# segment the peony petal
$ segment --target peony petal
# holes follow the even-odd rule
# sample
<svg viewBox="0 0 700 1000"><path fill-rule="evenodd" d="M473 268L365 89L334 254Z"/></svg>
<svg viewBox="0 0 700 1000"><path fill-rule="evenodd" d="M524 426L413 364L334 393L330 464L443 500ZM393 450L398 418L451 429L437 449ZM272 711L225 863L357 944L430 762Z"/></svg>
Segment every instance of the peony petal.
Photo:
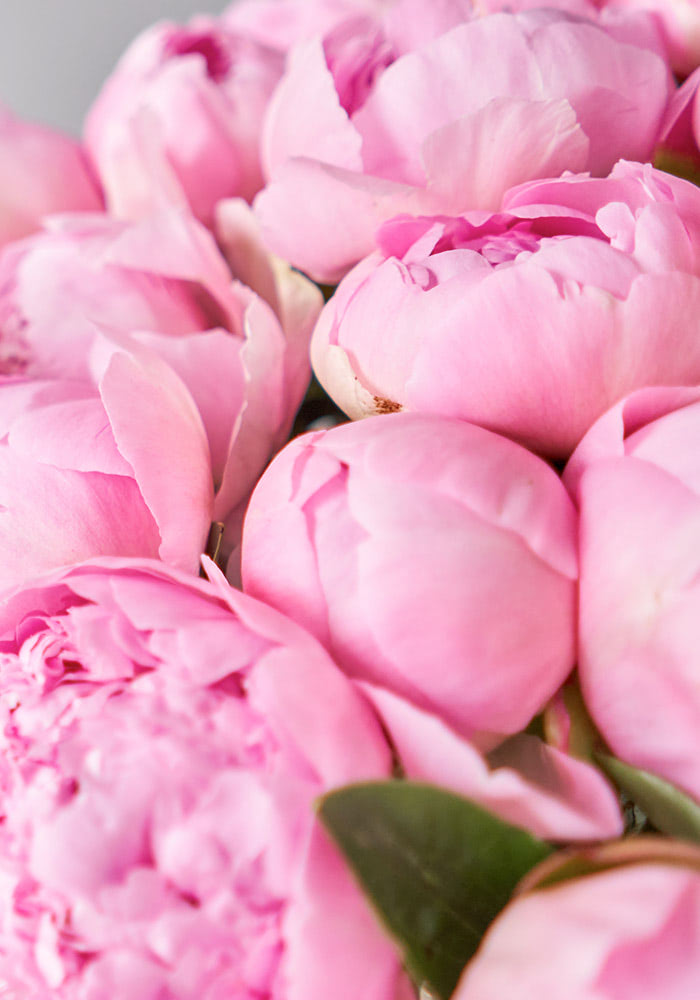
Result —
<svg viewBox="0 0 700 1000"><path fill-rule="evenodd" d="M211 518L213 494L209 451L201 418L185 386L170 368L154 356L117 353L112 358L100 384L100 391L119 450L133 468L135 478L161 533L161 557L176 566L196 571L200 554L204 548Z"/></svg>
<svg viewBox="0 0 700 1000"><path fill-rule="evenodd" d="M429 188L448 204L452 214L477 208L497 211L507 190L523 181L541 177L556 177L565 170L584 170L588 160L589 141L582 129L570 104L566 100L532 101L505 97L494 99L475 112L446 125L428 136L423 145L423 159ZM493 157L494 149L508 149L508 155Z"/></svg>
<svg viewBox="0 0 700 1000"><path fill-rule="evenodd" d="M298 156L280 168L272 181L257 197L254 205L265 239L273 251L320 282L335 284L351 266L374 249L374 233L381 223L400 213L429 214L442 209L432 194L421 189L331 166ZM334 220L333 226L327 225L330 217Z"/></svg>
<svg viewBox="0 0 700 1000"><path fill-rule="evenodd" d="M297 45L291 54L287 71L269 104L265 122L262 145L264 167L269 178L276 179L280 168L290 158L301 156L315 158L323 163L359 172L362 167L361 151L362 140L340 104L332 77L327 65L320 37Z"/></svg>
<svg viewBox="0 0 700 1000"><path fill-rule="evenodd" d="M316 826L313 831L307 859L295 897L287 912L285 926L288 949L285 964L289 1000L325 1000L331 994L335 1000L356 1000L360 988L363 1000L384 1000L395 997L403 976L395 946L379 928L377 921L334 846L328 840L327 835Z"/></svg>
<svg viewBox="0 0 700 1000"><path fill-rule="evenodd" d="M498 763L488 764L473 744L453 730L440 718L416 707L387 690L367 684L360 684L362 689L378 711L396 749L407 778L437 784L473 800L507 821L525 828L540 838L557 841L594 840L619 836L622 831L622 819L616 795L599 772L588 765L549 747L534 737L517 735L496 752Z"/></svg>
<svg viewBox="0 0 700 1000"><path fill-rule="evenodd" d="M16 587L31 577L60 565L76 563L97 555L156 556L160 542L158 529L132 477L106 475L95 472L84 473L37 464L5 448L0 448L0 547L2 554L0 565L0 590Z"/></svg>

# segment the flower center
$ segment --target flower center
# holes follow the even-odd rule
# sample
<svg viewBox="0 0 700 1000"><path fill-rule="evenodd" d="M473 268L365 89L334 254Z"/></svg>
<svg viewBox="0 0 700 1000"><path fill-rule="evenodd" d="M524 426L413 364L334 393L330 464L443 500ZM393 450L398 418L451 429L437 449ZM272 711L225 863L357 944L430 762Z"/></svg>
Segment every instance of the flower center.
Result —
<svg viewBox="0 0 700 1000"><path fill-rule="evenodd" d="M229 72L231 65L230 55L218 39L206 32L179 31L168 40L166 51L166 55L172 57L193 54L202 56L206 64L207 75L215 82L221 82Z"/></svg>

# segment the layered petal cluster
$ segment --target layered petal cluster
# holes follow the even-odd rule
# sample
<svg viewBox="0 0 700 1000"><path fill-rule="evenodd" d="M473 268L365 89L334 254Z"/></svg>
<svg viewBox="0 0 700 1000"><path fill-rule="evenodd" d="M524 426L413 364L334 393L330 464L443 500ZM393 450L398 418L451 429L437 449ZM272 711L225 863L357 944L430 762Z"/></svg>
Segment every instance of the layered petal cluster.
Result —
<svg viewBox="0 0 700 1000"><path fill-rule="evenodd" d="M454 1000L530 1000L537 996L564 997L568 1000L630 1000L694 1000L700 978L700 873L697 869L649 863L631 864L517 897L500 915L489 930L474 960L469 964L454 995Z"/></svg>
<svg viewBox="0 0 700 1000"><path fill-rule="evenodd" d="M434 412L480 423L550 456L567 457L594 421L621 397L642 386L700 383L700 193L694 185L641 164L622 162L603 180L579 174L527 184L508 192L498 213L466 213L460 216L399 217L385 224L377 234L378 249L345 278L322 314L312 340L312 359L317 376L338 404L353 418L393 409Z"/></svg>
<svg viewBox="0 0 700 1000"><path fill-rule="evenodd" d="M181 576L158 564L103 561L54 575L6 598L0 612L0 789L3 822L0 828L0 980L6 993L24 1000L173 1000L274 997L283 1000L322 1000L326 997L394 1000L401 978L397 960L335 852L316 825L311 804L317 795L339 784L387 775L391 762L388 748L374 715L318 645L291 621L217 581L213 584Z"/></svg>
<svg viewBox="0 0 700 1000"><path fill-rule="evenodd" d="M241 261L240 275L261 293L235 280L206 230L189 217L172 212L135 224L118 222L105 216L68 216L55 220L45 232L6 248L0 260L0 356L5 377L0 387L2 485L0 587L12 586L46 568L97 555L157 555L175 566L196 572L212 520L225 523L225 554L234 549L246 499L271 454L284 442L309 379L308 338L321 303L320 293L300 276L269 259L258 246L246 205L234 201L222 207L222 231L231 262Z"/></svg>
<svg viewBox="0 0 700 1000"><path fill-rule="evenodd" d="M50 129L20 120L4 107L0 107L0 245L20 238L40 228L42 217L52 213L76 210L101 210L102 197L84 152L80 145L69 137Z"/></svg>
<svg viewBox="0 0 700 1000"><path fill-rule="evenodd" d="M700 190L649 161L700 171L700 0L299 0L240 0L220 15L154 25L129 47L88 114L84 145L0 113L0 881L0 997L15 1000L422 1000L453 992L453 1000L697 1000L700 977L700 849L665 838L623 836L649 820L673 837L693 831L700 781ZM468 900L451 895L454 831L482 813L448 795L429 818L413 810L329 815L358 791L326 800L316 814L325 793L368 780L385 803L401 781L430 783L467 799L522 830L501 830L505 851L463 831L459 849L473 854ZM312 364L323 386L353 422L288 440ZM386 897L354 849L384 864Z"/></svg>
<svg viewBox="0 0 700 1000"><path fill-rule="evenodd" d="M526 725L562 682L573 665L577 568L575 511L558 477L544 462L508 440L464 422L398 413L300 437L284 448L256 486L245 520L242 563L244 589L288 613L318 637L348 674L388 688L441 715L463 733L514 733Z"/></svg>
<svg viewBox="0 0 700 1000"><path fill-rule="evenodd" d="M471 3L456 0L430 5L401 0L381 19L367 16L338 24L327 35L302 42L292 49L287 70L268 108L263 149L269 183L255 203L271 248L319 280L334 282L372 249L376 226L397 214L451 214L476 209L496 210L506 189L533 178L556 177L566 169L605 174L621 156L644 161L654 150L670 91L670 74L664 59L655 50L590 21L547 9L474 17Z"/></svg>
<svg viewBox="0 0 700 1000"><path fill-rule="evenodd" d="M445 786L541 836L554 840L590 840L618 835L623 827L616 797L597 771L524 733L502 743L503 736L522 729L558 687L572 667L575 641L576 518L558 477L540 460L511 442L466 423L396 414L301 437L282 450L259 482L245 518L242 565L244 589L292 616L324 643L340 666L355 679L381 718L406 777Z"/></svg>
<svg viewBox="0 0 700 1000"><path fill-rule="evenodd" d="M86 121L85 142L105 189L109 210L121 217L138 218L169 202L185 205L206 225L212 225L217 201L236 195L250 200L262 185L259 148L263 114L271 94L283 71L283 54L236 31L217 19L200 16L183 26L168 22L160 22L140 35L127 50L91 108Z"/></svg>
<svg viewBox="0 0 700 1000"><path fill-rule="evenodd" d="M697 638L700 609L700 476L697 441L700 434L700 394L696 388L683 390L647 390L634 395L603 417L584 439L567 466L567 481L579 500L581 520L580 645L579 670L586 703L605 740L616 755L634 765L665 778L700 800L700 660Z"/></svg>

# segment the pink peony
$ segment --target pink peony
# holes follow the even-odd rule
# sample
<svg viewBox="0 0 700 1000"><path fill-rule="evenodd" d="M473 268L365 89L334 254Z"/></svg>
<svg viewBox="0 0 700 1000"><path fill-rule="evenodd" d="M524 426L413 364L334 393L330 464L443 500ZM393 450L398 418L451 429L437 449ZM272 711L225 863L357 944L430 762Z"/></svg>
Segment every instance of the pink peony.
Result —
<svg viewBox="0 0 700 1000"><path fill-rule="evenodd" d="M467 966L452 1000L522 1000L543 997L571 1000L691 1000L696 1000L700 975L700 873L694 869L652 863L628 865L516 897L491 926L474 960Z"/></svg>
<svg viewBox="0 0 700 1000"><path fill-rule="evenodd" d="M159 563L96 562L54 575L6 598L0 616L1 727L0 978L5 996L21 1000L174 1000L275 997L279 1000L393 1000L403 978L394 953L313 815L313 801L326 790L355 780L386 777L392 764L388 748L372 713L318 645L297 626L215 578L213 584L179 576Z"/></svg>
<svg viewBox="0 0 700 1000"><path fill-rule="evenodd" d="M536 10L517 15L501 13L473 19L470 3L455 0L434 6L402 0L381 20L370 16L340 23L328 35L302 42L291 51L289 66L270 104L266 119L263 149L269 184L255 203L271 248L320 280L333 282L373 249L373 233L382 222L398 214L454 214L475 209L497 210L506 189L533 178L557 176L566 169L606 174L621 155L643 161L652 154L670 91L670 74L664 61L653 49L620 38L595 23L553 11Z"/></svg>
<svg viewBox="0 0 700 1000"><path fill-rule="evenodd" d="M122 217L138 218L169 202L187 205L200 220L211 226L218 200L237 195L249 200L263 186L259 157L260 132L263 113L284 66L282 55L208 17L197 17L185 26L163 21L144 32L127 50L91 108L85 126L85 140L106 191L110 211Z"/></svg>
<svg viewBox="0 0 700 1000"><path fill-rule="evenodd" d="M403 417L310 436L288 446L265 475L251 502L244 534L244 583L250 590L295 616L319 636L349 673L361 678L360 686L382 720L407 777L440 785L478 802L505 819L550 840L592 840L619 835L623 826L616 796L597 771L524 733L493 749L501 736L483 727L519 729L569 669L573 589L568 574L575 574L571 512L556 477L536 458L486 432L452 422Z"/></svg>
<svg viewBox="0 0 700 1000"><path fill-rule="evenodd" d="M400 217L385 224L377 234L378 249L347 276L323 311L312 340L312 359L317 376L339 405L353 418L392 409L428 411L477 422L551 456L567 457L591 424L617 400L640 385L700 383L700 193L695 186L644 165L621 162L605 180L576 175L527 184L508 193L498 214L470 213L460 216Z"/></svg>
<svg viewBox="0 0 700 1000"><path fill-rule="evenodd" d="M73 210L99 210L102 206L102 199L83 151L78 143L58 132L20 120L7 109L0 106L0 245L22 237L40 228L42 217L51 213Z"/></svg>
<svg viewBox="0 0 700 1000"><path fill-rule="evenodd" d="M248 494L272 453L284 442L308 381L308 337L321 303L317 289L282 265L268 259L258 244L248 208L240 202L229 202L220 210L221 232L230 260L240 262L240 274L262 294L234 280L207 232L190 218L171 212L137 224L120 223L103 216L64 217L41 234L7 248L0 260L0 356L5 373L21 374L27 382L0 385L0 451L3 475L0 487L0 587L12 586L44 569L97 555L156 555L181 568L196 572L211 520L223 522L225 555L235 547ZM94 493L97 473L111 477ZM131 501L125 514L127 476Z"/></svg>
<svg viewBox="0 0 700 1000"><path fill-rule="evenodd" d="M578 497L581 517L580 649L579 668L583 694L594 721L614 753L627 762L665 778L700 800L700 653L697 640L700 609L700 491L697 442L700 431L700 390L648 390L635 394L600 419L580 445L567 468L567 481Z"/></svg>
<svg viewBox="0 0 700 1000"><path fill-rule="evenodd" d="M434 417L402 414L372 419L299 438L284 449L263 476L252 497L244 527L242 566L244 589L292 616L321 640L345 672L402 696L484 746L523 728L559 686L573 665L577 568L575 512L556 474L544 462L515 444L473 425Z"/></svg>

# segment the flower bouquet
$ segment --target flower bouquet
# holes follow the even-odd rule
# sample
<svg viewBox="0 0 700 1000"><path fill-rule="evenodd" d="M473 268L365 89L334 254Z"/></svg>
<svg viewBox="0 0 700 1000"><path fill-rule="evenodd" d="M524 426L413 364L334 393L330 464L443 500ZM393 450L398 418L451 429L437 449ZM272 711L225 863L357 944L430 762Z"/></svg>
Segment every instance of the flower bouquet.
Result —
<svg viewBox="0 0 700 1000"><path fill-rule="evenodd" d="M222 14L154 25L131 44L89 110L80 141L1 112L0 127L0 998L14 1000L696 1000L700 994L700 187L700 5L694 0L431 0L238 0Z"/></svg>

